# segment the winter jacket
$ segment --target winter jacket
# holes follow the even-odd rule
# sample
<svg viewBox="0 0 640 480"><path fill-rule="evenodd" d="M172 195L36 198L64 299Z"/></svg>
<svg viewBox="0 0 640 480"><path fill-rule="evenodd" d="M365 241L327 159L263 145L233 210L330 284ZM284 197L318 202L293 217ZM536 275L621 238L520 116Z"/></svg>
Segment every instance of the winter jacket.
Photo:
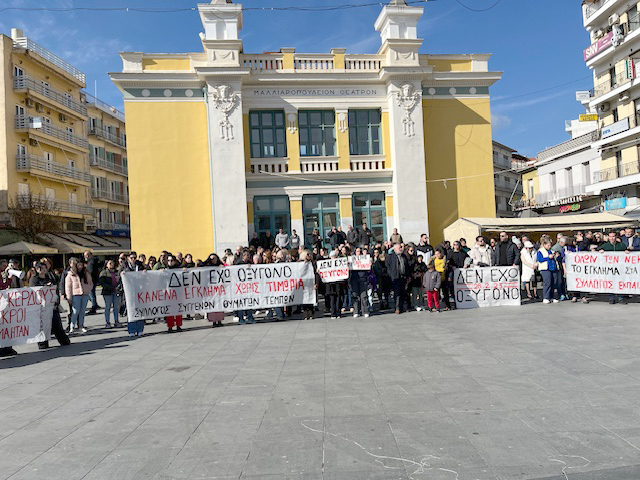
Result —
<svg viewBox="0 0 640 480"><path fill-rule="evenodd" d="M415 288L420 288L423 283L423 278L427 271L427 265L421 262L417 262L414 266L411 274L410 287Z"/></svg>
<svg viewBox="0 0 640 480"><path fill-rule="evenodd" d="M102 295L104 296L113 295L118 293L118 285L120 282L120 277L119 273L115 270L112 272L105 268L100 274L98 281L98 285L102 287ZM115 277L115 283L114 280L114 275Z"/></svg>
<svg viewBox="0 0 640 480"><path fill-rule="evenodd" d="M401 235L402 234L392 234L390 238L390 242L395 244L398 243L403 243L403 239Z"/></svg>
<svg viewBox="0 0 640 480"><path fill-rule="evenodd" d="M464 268L465 266L465 262L468 257L468 254L462 250L461 250L457 252L452 252L451 256L451 260L452 260L456 268Z"/></svg>
<svg viewBox="0 0 640 480"><path fill-rule="evenodd" d="M408 268L406 260L402 255L398 255L394 251L386 256L386 263L387 271L391 281L395 281L406 278L408 274ZM400 261L404 262L404 272L401 272L400 265Z"/></svg>
<svg viewBox="0 0 640 480"><path fill-rule="evenodd" d="M347 243L351 245L355 245L358 241L358 235L357 231L352 229L348 231L346 235L346 239Z"/></svg>
<svg viewBox="0 0 640 480"><path fill-rule="evenodd" d="M606 251L620 251L624 252L628 248L625 244L621 242L617 242L614 244L610 243L612 242L606 241L600 248L601 250Z"/></svg>
<svg viewBox="0 0 640 480"><path fill-rule="evenodd" d="M469 254L473 262L474 266L479 267L492 265L492 255L493 253L490 246L486 245L482 247L476 244L472 248Z"/></svg>
<svg viewBox="0 0 640 480"><path fill-rule="evenodd" d="M442 282L442 276L439 272L435 271L428 271L424 274L423 278L423 282L422 284L425 291L436 291L440 289Z"/></svg>
<svg viewBox="0 0 640 480"><path fill-rule="evenodd" d="M520 259L520 253L516 245L511 241L504 243L498 243L492 257L492 266L506 266L519 265ZM500 249L503 249L506 248L506 265L501 265L500 258Z"/></svg>
<svg viewBox="0 0 640 480"><path fill-rule="evenodd" d="M297 234L295 235L290 236L290 247L293 249L298 249L300 246L301 241L299 236Z"/></svg>
<svg viewBox="0 0 640 480"><path fill-rule="evenodd" d="M373 236L372 231L368 228L365 229L361 227L358 231L358 235L359 243L362 245L369 246L369 245L371 241L371 237Z"/></svg>
<svg viewBox="0 0 640 480"><path fill-rule="evenodd" d="M67 299L71 299L75 295L88 295L92 290L93 286L93 282L87 271L87 280L86 282L77 275L71 272L69 272L66 277L65 282L65 291Z"/></svg>
<svg viewBox="0 0 640 480"><path fill-rule="evenodd" d="M621 240L624 245L628 247L630 244L634 251L636 251L640 250L640 237L637 237L633 236L630 238L625 236L621 238Z"/></svg>
<svg viewBox="0 0 640 480"><path fill-rule="evenodd" d="M287 248L289 244L290 241L289 236L287 233L281 233L283 234L278 233L275 238L275 244L281 249Z"/></svg>

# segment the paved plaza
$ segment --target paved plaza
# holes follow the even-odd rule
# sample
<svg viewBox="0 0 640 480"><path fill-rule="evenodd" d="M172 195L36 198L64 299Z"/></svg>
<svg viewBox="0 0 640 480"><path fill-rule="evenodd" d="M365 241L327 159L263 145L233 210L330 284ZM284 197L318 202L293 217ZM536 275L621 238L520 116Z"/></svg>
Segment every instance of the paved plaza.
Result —
<svg viewBox="0 0 640 480"><path fill-rule="evenodd" d="M459 480L520 479L573 480L640 479L640 309L638 305L564 304L493 308L430 314L380 315L365 319L312 319L212 329L206 321L186 321L184 333L166 335L162 324L147 326L145 337L130 341L125 332L100 330L101 316L87 317L93 328L88 334L74 337L71 347L39 352L35 346L18 347L19 357L0 360L0 479L136 479Z"/></svg>

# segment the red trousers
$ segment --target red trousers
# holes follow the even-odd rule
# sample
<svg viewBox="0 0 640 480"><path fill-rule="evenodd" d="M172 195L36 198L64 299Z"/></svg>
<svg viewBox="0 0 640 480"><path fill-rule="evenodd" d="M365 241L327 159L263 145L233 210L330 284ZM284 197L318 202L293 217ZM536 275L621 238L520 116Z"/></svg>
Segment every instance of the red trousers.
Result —
<svg viewBox="0 0 640 480"><path fill-rule="evenodd" d="M440 308L439 297L439 291L427 291L427 295L428 307L432 309L435 303L435 308L439 309Z"/></svg>
<svg viewBox="0 0 640 480"><path fill-rule="evenodd" d="M172 328L175 326L174 325L178 327L182 327L183 320L183 316L181 315L177 315L179 316L170 316L166 317L167 326L168 328Z"/></svg>

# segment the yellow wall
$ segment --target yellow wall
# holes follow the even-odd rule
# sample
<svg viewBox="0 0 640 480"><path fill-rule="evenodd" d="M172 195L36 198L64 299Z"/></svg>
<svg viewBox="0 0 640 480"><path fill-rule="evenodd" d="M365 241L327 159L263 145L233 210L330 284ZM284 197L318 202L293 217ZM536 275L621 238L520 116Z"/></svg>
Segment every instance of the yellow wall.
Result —
<svg viewBox="0 0 640 480"><path fill-rule="evenodd" d="M343 53L334 53L334 69L344 69L346 68L345 59L345 54Z"/></svg>
<svg viewBox="0 0 640 480"><path fill-rule="evenodd" d="M632 162L637 162L638 158L638 150L636 146L631 147L623 149L622 152L622 163L624 164Z"/></svg>
<svg viewBox="0 0 640 480"><path fill-rule="evenodd" d="M386 201L386 216L388 217L392 217L394 216L394 212L393 207L394 209L393 196L391 195L386 195L385 199Z"/></svg>
<svg viewBox="0 0 640 480"><path fill-rule="evenodd" d="M290 200L290 207L291 219L294 220L302 220L303 218L303 207L302 200Z"/></svg>
<svg viewBox="0 0 640 480"><path fill-rule="evenodd" d="M288 159L288 165L289 171L298 172L301 170L300 166L301 162L300 157L300 140L298 128L293 133L286 127L286 139ZM287 126L288 124L288 117L290 113L285 112L285 120ZM296 120L296 126L298 127L298 116L295 112Z"/></svg>
<svg viewBox="0 0 640 480"><path fill-rule="evenodd" d="M347 128L344 133L340 129L340 122L339 117L340 113L336 111L336 141L337 153L339 157L339 170L351 170L350 159L349 137L348 126L348 112L344 111L344 115L346 115Z"/></svg>
<svg viewBox="0 0 640 480"><path fill-rule="evenodd" d="M385 155L385 168L392 168L392 157L390 153L391 151L390 127L389 114L388 112L382 112L381 119L382 134L383 146L383 152Z"/></svg>
<svg viewBox="0 0 640 480"><path fill-rule="evenodd" d="M437 243L443 240L443 230L460 217L496 217L492 145L491 119L489 99L470 99L430 99L423 101L425 148L427 180L427 190L430 238L433 242ZM449 180L445 184L438 180L461 177L456 180Z"/></svg>
<svg viewBox="0 0 640 480"><path fill-rule="evenodd" d="M351 197L345 198L340 197L340 217L344 219L345 218L353 218L353 212L352 199Z"/></svg>
<svg viewBox="0 0 640 480"><path fill-rule="evenodd" d="M253 202L247 202L248 223L250 225L254 224L254 206Z"/></svg>
<svg viewBox="0 0 640 480"><path fill-rule="evenodd" d="M184 102L126 102L126 111L129 140L128 145L132 248L137 251L156 256L164 249L191 253L197 258L205 258L213 249L213 222L211 212L212 204L206 103Z"/></svg>
<svg viewBox="0 0 640 480"><path fill-rule="evenodd" d="M428 62L429 65L434 67L434 71L472 71L472 60L434 59L429 59Z"/></svg>
<svg viewBox="0 0 640 480"><path fill-rule="evenodd" d="M603 170L608 168L615 167L617 162L615 152L613 151L604 151L602 155L601 164L601 169Z"/></svg>
<svg viewBox="0 0 640 480"><path fill-rule="evenodd" d="M144 58L142 61L143 70L148 71L191 71L191 62L190 58Z"/></svg>
<svg viewBox="0 0 640 480"><path fill-rule="evenodd" d="M522 174L522 182L524 194L524 198L531 199L529 195L529 180L533 179L534 195L540 193L539 178L537 174L537 170L533 170L533 171Z"/></svg>

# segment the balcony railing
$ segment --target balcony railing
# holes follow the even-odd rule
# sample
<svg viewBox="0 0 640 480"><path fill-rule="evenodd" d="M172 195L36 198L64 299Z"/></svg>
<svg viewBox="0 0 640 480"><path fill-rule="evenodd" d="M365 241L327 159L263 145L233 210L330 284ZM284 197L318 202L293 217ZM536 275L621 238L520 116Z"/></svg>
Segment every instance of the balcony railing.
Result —
<svg viewBox="0 0 640 480"><path fill-rule="evenodd" d="M371 71L377 71L381 70L382 62L379 56L364 55L357 55L353 56L345 56L345 68L348 70Z"/></svg>
<svg viewBox="0 0 640 480"><path fill-rule="evenodd" d="M92 187L91 194L92 194L92 198L100 200L118 203L127 204L129 203L127 195L122 193L117 193L111 192L107 190L101 189L97 189L94 187Z"/></svg>
<svg viewBox="0 0 640 480"><path fill-rule="evenodd" d="M318 71L324 71L331 72L335 70L334 56L327 54L307 55L294 55L294 69L299 72ZM274 54L243 55L242 64L245 68L249 68L253 71L279 71L284 69L284 58L283 54ZM354 55L345 57L345 70L368 71L379 71L382 65L382 61L380 57L376 55Z"/></svg>
<svg viewBox="0 0 640 480"><path fill-rule="evenodd" d="M335 171L339 171L339 162L338 158L334 157L306 157L301 159L301 171L304 173L314 173Z"/></svg>
<svg viewBox="0 0 640 480"><path fill-rule="evenodd" d="M30 206L38 204L46 204L50 210L62 213L68 213L84 215L94 215L94 209L89 205L70 202L64 202L42 196L32 195L18 195L18 207L27 208Z"/></svg>
<svg viewBox="0 0 640 480"><path fill-rule="evenodd" d="M602 82L595 86L590 92L591 97L598 97L608 93L615 89L632 81L632 79L628 78L626 72L623 72L616 75L613 79L609 79Z"/></svg>
<svg viewBox="0 0 640 480"><path fill-rule="evenodd" d="M13 39L14 47L26 49L38 55L49 62L60 68L81 82L86 83L86 75L78 69L51 52L30 39L25 37Z"/></svg>
<svg viewBox="0 0 640 480"><path fill-rule="evenodd" d="M575 138L555 146L542 151L538 154L537 161L541 162L553 157L555 157L567 152L571 151L579 147L589 145L593 142L599 140L599 132L595 131Z"/></svg>
<svg viewBox="0 0 640 480"><path fill-rule="evenodd" d="M34 118L39 118L26 115L16 115L15 122L15 128L18 130L30 130L32 129L68 143L87 149L89 145L88 141L84 138L80 137L61 128L52 125L43 121L40 126L36 128L34 125Z"/></svg>
<svg viewBox="0 0 640 480"><path fill-rule="evenodd" d="M114 107L103 101L86 92L82 92L86 97L86 103L94 106L104 111L113 116L119 120L124 123L125 121L125 114Z"/></svg>
<svg viewBox="0 0 640 480"><path fill-rule="evenodd" d="M90 165L115 173L123 175L128 175L128 169L126 166L109 161L105 158L97 156L91 151L90 158Z"/></svg>
<svg viewBox="0 0 640 480"><path fill-rule="evenodd" d="M535 205L541 205L553 203L560 203L564 200L574 197L581 196L586 194L586 186L582 184L578 184L560 188L553 191L539 193L535 195Z"/></svg>
<svg viewBox="0 0 640 480"><path fill-rule="evenodd" d="M17 155L16 160L16 165L17 171L23 172L24 171L29 172L34 171L43 172L58 176L77 180L88 183L91 181L90 174L76 168L65 165L52 161L47 161L46 159L32 155Z"/></svg>
<svg viewBox="0 0 640 480"><path fill-rule="evenodd" d="M352 171L376 171L385 170L385 159L356 159L352 158L350 161Z"/></svg>
<svg viewBox="0 0 640 480"><path fill-rule="evenodd" d="M586 5L585 12L585 16L587 19L594 15L603 5L613 0L596 0L598 1L591 2L587 2Z"/></svg>
<svg viewBox="0 0 640 480"><path fill-rule="evenodd" d="M251 159L251 173L288 173L288 158L267 158L265 159Z"/></svg>
<svg viewBox="0 0 640 480"><path fill-rule="evenodd" d="M122 138L115 134L109 132L105 129L101 127L93 126L89 126L89 134L94 135L107 141L118 146L126 147L126 141Z"/></svg>
<svg viewBox="0 0 640 480"><path fill-rule="evenodd" d="M23 75L14 78L14 90L31 90L52 100L57 103L66 107L86 117L87 111L86 107L77 101L73 100L70 96L42 84L29 76Z"/></svg>
<svg viewBox="0 0 640 480"><path fill-rule="evenodd" d="M640 173L640 161L634 161L625 163L612 167L594 172L593 177L594 183L598 183L616 179Z"/></svg>

